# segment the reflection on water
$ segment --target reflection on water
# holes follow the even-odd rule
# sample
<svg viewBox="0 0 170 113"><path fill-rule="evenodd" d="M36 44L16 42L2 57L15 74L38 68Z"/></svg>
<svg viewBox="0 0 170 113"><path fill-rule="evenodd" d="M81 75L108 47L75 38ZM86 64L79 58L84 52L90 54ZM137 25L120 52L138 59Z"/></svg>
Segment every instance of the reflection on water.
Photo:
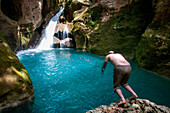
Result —
<svg viewBox="0 0 170 113"><path fill-rule="evenodd" d="M20 60L26 68L32 80L34 89L35 97L33 103L18 107L14 112L20 112L49 113L82 113L95 108L101 105L107 105L120 99L114 92L113 89L113 67L109 62L107 65L104 74L101 73L101 67L104 61L104 57L99 56L80 51L65 49L53 49L46 51L38 51L23 52L18 54ZM170 106L170 101L169 97L170 91L170 81L158 75L151 72L146 71L142 69L138 68L131 62L132 67L132 71L129 83L135 91L138 94L139 98L149 99L157 104L161 104L163 105ZM123 89L123 93L126 99L131 96L130 93Z"/></svg>

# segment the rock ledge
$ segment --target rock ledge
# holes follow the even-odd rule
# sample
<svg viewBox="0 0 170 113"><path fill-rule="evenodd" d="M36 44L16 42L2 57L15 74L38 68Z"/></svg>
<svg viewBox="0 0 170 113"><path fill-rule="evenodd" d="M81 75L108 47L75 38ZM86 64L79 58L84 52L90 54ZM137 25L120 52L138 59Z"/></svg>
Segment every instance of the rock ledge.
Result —
<svg viewBox="0 0 170 113"><path fill-rule="evenodd" d="M126 102L127 103L123 105L118 107L116 103L120 102L119 101L115 103L111 103L109 106L103 105L99 107L94 109L94 110L87 111L86 113L149 113L147 112L152 113L170 113L170 108L165 106L159 105L154 104L156 103L150 102L150 101L145 99L141 99L131 100L127 99Z"/></svg>

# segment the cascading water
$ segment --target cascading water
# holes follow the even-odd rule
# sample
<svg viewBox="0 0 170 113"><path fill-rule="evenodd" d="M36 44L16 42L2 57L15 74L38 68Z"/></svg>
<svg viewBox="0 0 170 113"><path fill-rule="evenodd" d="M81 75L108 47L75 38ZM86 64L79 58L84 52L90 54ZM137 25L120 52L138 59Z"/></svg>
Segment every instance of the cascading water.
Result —
<svg viewBox="0 0 170 113"><path fill-rule="evenodd" d="M65 25L63 36L64 38L68 38L68 31L69 33L67 25Z"/></svg>
<svg viewBox="0 0 170 113"><path fill-rule="evenodd" d="M63 32L63 35L61 36L63 36L61 41L60 42L60 48L63 48L66 44L65 45L66 40L64 39L69 38L68 35L68 31L69 33L68 28L66 24Z"/></svg>
<svg viewBox="0 0 170 113"><path fill-rule="evenodd" d="M37 48L38 49L43 50L51 48L53 44L53 37L56 27L58 20L64 9L63 7L50 21L46 28L45 29L44 33L43 33L41 42L40 43Z"/></svg>

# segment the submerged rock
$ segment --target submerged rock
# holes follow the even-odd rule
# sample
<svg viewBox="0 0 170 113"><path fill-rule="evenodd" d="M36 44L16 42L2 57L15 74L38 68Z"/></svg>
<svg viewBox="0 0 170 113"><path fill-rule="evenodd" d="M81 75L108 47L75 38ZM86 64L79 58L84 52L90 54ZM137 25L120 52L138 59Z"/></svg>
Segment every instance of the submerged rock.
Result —
<svg viewBox="0 0 170 113"><path fill-rule="evenodd" d="M150 101L145 99L141 99L131 100L127 99L126 102L127 103L123 105L118 107L116 103L120 102L119 101L115 103L112 103L108 106L103 105L99 107L94 109L94 110L87 111L86 113L149 113L147 112L152 113L168 113L170 112L170 108L165 106L159 105L154 104L156 103L150 102Z"/></svg>

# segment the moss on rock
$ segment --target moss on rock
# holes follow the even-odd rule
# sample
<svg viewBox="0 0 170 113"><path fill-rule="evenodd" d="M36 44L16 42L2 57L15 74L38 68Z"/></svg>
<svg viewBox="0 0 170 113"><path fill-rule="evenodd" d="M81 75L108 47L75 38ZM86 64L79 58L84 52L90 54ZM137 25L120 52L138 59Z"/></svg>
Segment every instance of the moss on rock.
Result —
<svg viewBox="0 0 170 113"><path fill-rule="evenodd" d="M73 29L72 29L75 41L76 45L76 49L85 50L87 46L88 39L87 35L81 35L83 34L87 34L86 31L87 30L82 28L85 28L85 25L81 23L78 22L75 24L74 25Z"/></svg>
<svg viewBox="0 0 170 113"><path fill-rule="evenodd" d="M136 54L136 60L137 65L153 71L165 76L170 77L169 72L170 74L170 52L169 54L170 48L170 24L169 20L170 16L170 11L169 13L170 8L169 7L170 1L162 0L164 1L158 0L155 5L156 13L154 18L152 22L147 28L142 36L142 38L139 43L137 47Z"/></svg>
<svg viewBox="0 0 170 113"><path fill-rule="evenodd" d="M20 37L20 46L21 48L19 49L26 49L26 47L30 40L33 34L34 29L33 28L33 24L31 23L27 23L29 24L24 24L20 25L19 33L20 31L20 33L18 37Z"/></svg>
<svg viewBox="0 0 170 113"><path fill-rule="evenodd" d="M142 39L141 40L138 45L136 52L136 63L140 66L159 73L160 74L164 75L169 76L170 70L169 71L170 67L169 61L170 63L169 57L170 59L170 52L169 54L170 48L169 44L170 44L169 32L168 33L170 27L170 23L164 26L160 27L160 28L156 30L151 28L148 28L143 35ZM162 28L162 27L166 27L166 31L161 29L165 29L165 28Z"/></svg>
<svg viewBox="0 0 170 113"><path fill-rule="evenodd" d="M90 42L89 40L90 47L89 45L88 51L92 51L91 52L96 54L105 55L107 54L109 50L114 50L115 52L119 52L123 54L127 57L132 59L133 57L134 59L134 55L136 47L141 37L141 35L144 31L152 19L153 15L152 14L152 9L148 6L145 7L143 2L136 2L131 8L129 12L127 6L118 13L113 14L113 17L108 21L106 23L100 24L99 28L93 32L90 36ZM148 9L147 13L146 10L142 10L142 8L144 8Z"/></svg>
<svg viewBox="0 0 170 113"><path fill-rule="evenodd" d="M25 99L29 98L29 97L34 95L33 92L33 88L31 80L27 71L24 66L20 63L18 57L13 53L8 45L2 40L1 39L0 46L0 83L0 90L1 88L0 95L0 111L5 108L10 107L12 106L10 105L14 103L17 104L15 105L20 104L16 102L20 102Z"/></svg>

